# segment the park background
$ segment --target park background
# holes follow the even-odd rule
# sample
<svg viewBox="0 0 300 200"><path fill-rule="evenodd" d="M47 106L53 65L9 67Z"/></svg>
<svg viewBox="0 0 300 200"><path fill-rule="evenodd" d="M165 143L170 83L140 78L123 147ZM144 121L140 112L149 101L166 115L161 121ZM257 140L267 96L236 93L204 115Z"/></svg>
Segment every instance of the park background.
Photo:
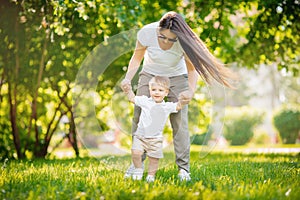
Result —
<svg viewBox="0 0 300 200"><path fill-rule="evenodd" d="M139 29L145 24L159 20L164 13L171 10L181 13L193 30L207 45L214 55L240 75L240 81L236 84L237 90L220 89L216 98L208 85L201 81L194 99L190 105L190 131L193 144L204 145L214 140L221 140L228 145L260 144L265 147L277 144L294 144L299 142L299 44L299 1L258 1L155 1L57 1L9 1L1 0L1 12L0 35L2 43L0 61L0 140L1 160L8 158L47 158L58 148L71 144L76 156L80 155L80 147L97 149L103 142L112 143L120 148L130 146L130 116L132 109L118 92L118 84L124 75L135 43L128 38L127 52L116 58L102 73L85 70L86 76L94 73L97 80L93 104L96 114L91 116L83 108L79 111L85 114L74 115L74 99L72 91L76 85L76 78L79 70L88 56L98 46L106 42L115 35L120 35L125 31ZM224 127L215 134L211 129L215 115L212 111L216 101L221 102L223 114L218 119ZM96 117L98 123L79 123L90 117ZM166 138L172 134L168 125L165 130ZM77 130L79 126L86 129L79 135ZM104 55L102 59L98 59L99 67L105 59ZM120 47L114 47L110 52L117 51Z"/></svg>
<svg viewBox="0 0 300 200"><path fill-rule="evenodd" d="M125 1L97 0L80 1L76 0L0 0L0 114L0 199L7 199L278 199L299 199L299 148L299 106L300 4L299 0L222 0L218 1L198 0L193 1L185 0L129 0ZM131 143L130 126L133 107L129 105L119 87L135 45L135 32L144 25L160 19L163 14L171 10L179 12L197 35L204 41L215 56L240 75L240 81L236 84L237 90L232 90L214 85L210 86L199 79L197 92L189 107L189 125L192 145L191 152L191 183L182 183L176 178L177 170L175 163L169 123L165 129L165 157L157 174L157 180L152 184L122 179L124 171L130 163L129 147ZM116 57L112 63L106 64L112 55ZM93 85L91 93L84 90ZM115 52L124 52L116 56ZM132 86L136 86L136 78Z"/></svg>

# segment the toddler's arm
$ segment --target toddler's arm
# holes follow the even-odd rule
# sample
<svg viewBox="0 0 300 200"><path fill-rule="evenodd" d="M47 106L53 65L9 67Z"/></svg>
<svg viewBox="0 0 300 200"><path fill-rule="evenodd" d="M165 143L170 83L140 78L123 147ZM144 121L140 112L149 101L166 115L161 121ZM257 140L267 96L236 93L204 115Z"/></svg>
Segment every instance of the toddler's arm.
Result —
<svg viewBox="0 0 300 200"><path fill-rule="evenodd" d="M135 103L134 99L135 97L135 95L133 91L131 90L127 93L126 94L127 96L129 101L133 103Z"/></svg>
<svg viewBox="0 0 300 200"><path fill-rule="evenodd" d="M182 105L181 101L178 101L177 103L176 110L178 111L182 109Z"/></svg>
<svg viewBox="0 0 300 200"><path fill-rule="evenodd" d="M127 96L129 101L133 103L135 103L134 100L135 94L133 93L130 81L126 79L124 79L121 83L121 87L123 91Z"/></svg>

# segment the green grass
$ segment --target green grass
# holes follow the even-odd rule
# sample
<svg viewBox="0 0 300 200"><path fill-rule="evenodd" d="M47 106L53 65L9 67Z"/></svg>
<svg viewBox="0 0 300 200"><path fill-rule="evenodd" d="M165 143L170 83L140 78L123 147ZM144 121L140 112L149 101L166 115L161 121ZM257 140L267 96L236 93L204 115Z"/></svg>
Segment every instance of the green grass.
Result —
<svg viewBox="0 0 300 200"><path fill-rule="evenodd" d="M291 199L300 199L300 181L299 154L270 154L214 153L207 154L205 157L200 156L199 152L191 152L191 167L192 181L187 183L178 181L177 175L177 169L173 161L174 157L171 153L167 153L161 163L161 167L157 173L157 180L153 183L149 184L143 180L142 181L124 180L122 175L130 162L130 156L118 157L87 158L77 159L49 160L19 161L10 160L1 164L0 173L0 199L26 199L30 200L43 199L119 199L198 199Z"/></svg>

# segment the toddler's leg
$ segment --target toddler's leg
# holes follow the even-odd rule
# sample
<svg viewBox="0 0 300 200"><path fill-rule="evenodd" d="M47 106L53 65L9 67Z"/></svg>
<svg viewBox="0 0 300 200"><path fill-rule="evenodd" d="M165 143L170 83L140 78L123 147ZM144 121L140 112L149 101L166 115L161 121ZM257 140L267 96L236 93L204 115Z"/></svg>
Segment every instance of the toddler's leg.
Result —
<svg viewBox="0 0 300 200"><path fill-rule="evenodd" d="M132 172L132 179L135 180L141 180L143 176L142 159L141 154L142 156L143 152L139 150L132 149L132 159L134 166L134 170Z"/></svg>
<svg viewBox="0 0 300 200"><path fill-rule="evenodd" d="M143 152L139 150L133 150L135 149L131 150L132 152L132 160L135 167L136 168L142 168L142 157L141 157L143 153Z"/></svg>
<svg viewBox="0 0 300 200"><path fill-rule="evenodd" d="M152 157L148 157L149 159L148 175L152 175L153 176L155 175L157 170L158 170L159 163L159 159L157 158Z"/></svg>

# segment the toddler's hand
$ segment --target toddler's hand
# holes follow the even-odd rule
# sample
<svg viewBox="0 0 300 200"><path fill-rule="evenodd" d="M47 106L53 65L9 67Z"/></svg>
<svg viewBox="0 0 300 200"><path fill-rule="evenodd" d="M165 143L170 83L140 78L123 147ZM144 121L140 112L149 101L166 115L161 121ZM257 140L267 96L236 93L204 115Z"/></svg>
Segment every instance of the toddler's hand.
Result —
<svg viewBox="0 0 300 200"><path fill-rule="evenodd" d="M192 99L194 95L194 94L191 90L188 90L184 91L179 94L179 98L178 98L180 103L182 104L180 105L185 105L189 103Z"/></svg>

